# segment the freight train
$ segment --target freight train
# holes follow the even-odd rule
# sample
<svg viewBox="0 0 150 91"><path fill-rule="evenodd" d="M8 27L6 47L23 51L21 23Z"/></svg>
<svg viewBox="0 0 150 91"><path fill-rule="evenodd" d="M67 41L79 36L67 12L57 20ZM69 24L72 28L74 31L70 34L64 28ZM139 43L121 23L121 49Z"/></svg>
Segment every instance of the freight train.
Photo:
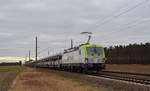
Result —
<svg viewBox="0 0 150 91"><path fill-rule="evenodd" d="M54 69L69 71L74 71L86 73L89 72L98 72L105 68L106 64L105 66L105 56L104 47L103 49L102 45L95 44L91 44L87 43L88 44L83 44L78 46L78 47L69 48L69 49L63 51L65 52L61 53L55 55L49 56L45 58L40 59L36 61L29 61L25 62L26 67L27 66L38 67L44 67Z"/></svg>

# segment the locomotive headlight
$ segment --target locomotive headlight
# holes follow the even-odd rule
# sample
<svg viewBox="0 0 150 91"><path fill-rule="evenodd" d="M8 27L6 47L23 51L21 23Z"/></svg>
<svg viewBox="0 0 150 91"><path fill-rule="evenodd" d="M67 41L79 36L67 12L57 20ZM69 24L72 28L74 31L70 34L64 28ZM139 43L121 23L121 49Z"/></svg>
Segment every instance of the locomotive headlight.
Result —
<svg viewBox="0 0 150 91"><path fill-rule="evenodd" d="M108 58L104 58L102 59L106 61L107 59Z"/></svg>
<svg viewBox="0 0 150 91"><path fill-rule="evenodd" d="M88 63L88 58L85 58L85 63Z"/></svg>
<svg viewBox="0 0 150 91"><path fill-rule="evenodd" d="M106 60L102 60L102 63L106 62L104 61Z"/></svg>

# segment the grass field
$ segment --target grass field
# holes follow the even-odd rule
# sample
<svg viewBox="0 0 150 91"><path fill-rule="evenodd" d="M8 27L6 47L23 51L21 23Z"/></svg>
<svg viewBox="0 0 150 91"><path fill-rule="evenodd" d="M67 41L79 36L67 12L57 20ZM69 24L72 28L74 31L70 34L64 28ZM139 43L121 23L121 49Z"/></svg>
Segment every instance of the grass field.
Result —
<svg viewBox="0 0 150 91"><path fill-rule="evenodd" d="M13 81L23 68L24 67L18 66L0 66L0 91L7 91L10 87L11 86Z"/></svg>
<svg viewBox="0 0 150 91"><path fill-rule="evenodd" d="M106 91L100 88L97 88L82 82L80 82L66 78L59 75L55 73L55 71L42 70L38 70L30 68L25 68L17 78L16 81L17 82L11 90L12 91Z"/></svg>
<svg viewBox="0 0 150 91"><path fill-rule="evenodd" d="M65 82L65 78L68 79L73 80L71 81L79 83L81 84L77 86L82 86L86 85L85 86L89 85L97 88L104 88L99 90L102 91L100 90L104 91L102 90L107 91L150 91L150 87L140 86L136 84L132 84L125 82L125 83L121 81L112 80L105 78L107 79L96 77L94 75L94 77L91 75L82 74L78 73L74 73L61 71L51 70L47 71L49 70L43 70L43 71L57 75L60 77L62 77L64 80ZM83 91L92 91L96 91L91 89L87 89L89 90L83 90ZM66 85L69 84L66 80ZM80 90L74 89L76 90L75 91L82 91ZM62 90L60 91L64 91L66 90ZM70 91L74 91L75 90L72 90ZM69 91L71 90L67 90Z"/></svg>
<svg viewBox="0 0 150 91"><path fill-rule="evenodd" d="M150 65L146 65L134 64L107 64L106 69L105 70L109 71L113 71L126 72L130 72L141 73L145 73L150 74Z"/></svg>
<svg viewBox="0 0 150 91"><path fill-rule="evenodd" d="M21 70L22 68L22 66L0 66L0 71L4 71L7 70L5 71L11 70L9 71L14 70Z"/></svg>

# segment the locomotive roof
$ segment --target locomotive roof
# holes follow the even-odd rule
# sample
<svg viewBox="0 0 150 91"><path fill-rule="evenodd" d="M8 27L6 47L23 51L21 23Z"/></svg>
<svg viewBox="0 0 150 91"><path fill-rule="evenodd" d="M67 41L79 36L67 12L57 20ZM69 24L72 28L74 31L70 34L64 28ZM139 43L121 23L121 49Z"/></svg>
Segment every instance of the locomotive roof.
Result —
<svg viewBox="0 0 150 91"><path fill-rule="evenodd" d="M75 51L81 48L92 47L94 46L98 47L102 47L102 45L96 44L82 44L76 47L65 50L64 49L64 53L67 53Z"/></svg>
<svg viewBox="0 0 150 91"><path fill-rule="evenodd" d="M93 47L94 46L98 47L102 47L102 45L96 44L86 44L81 46L80 47L80 48Z"/></svg>

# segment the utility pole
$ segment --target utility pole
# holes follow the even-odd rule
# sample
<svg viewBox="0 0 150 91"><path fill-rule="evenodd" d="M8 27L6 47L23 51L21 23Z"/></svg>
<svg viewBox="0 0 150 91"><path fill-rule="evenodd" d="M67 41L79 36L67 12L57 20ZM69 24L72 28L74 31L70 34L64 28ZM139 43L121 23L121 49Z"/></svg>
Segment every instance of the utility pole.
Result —
<svg viewBox="0 0 150 91"><path fill-rule="evenodd" d="M71 38L71 48L73 48L73 40Z"/></svg>
<svg viewBox="0 0 150 91"><path fill-rule="evenodd" d="M30 49L29 51L29 62L30 60Z"/></svg>
<svg viewBox="0 0 150 91"><path fill-rule="evenodd" d="M35 54L35 61L37 61L37 35L36 37L36 43Z"/></svg>
<svg viewBox="0 0 150 91"><path fill-rule="evenodd" d="M50 47L48 47L48 57L50 54L50 50L49 52Z"/></svg>
<svg viewBox="0 0 150 91"><path fill-rule="evenodd" d="M27 61L27 56L26 54L25 61Z"/></svg>
<svg viewBox="0 0 150 91"><path fill-rule="evenodd" d="M48 57L49 55L49 49L48 51Z"/></svg>

